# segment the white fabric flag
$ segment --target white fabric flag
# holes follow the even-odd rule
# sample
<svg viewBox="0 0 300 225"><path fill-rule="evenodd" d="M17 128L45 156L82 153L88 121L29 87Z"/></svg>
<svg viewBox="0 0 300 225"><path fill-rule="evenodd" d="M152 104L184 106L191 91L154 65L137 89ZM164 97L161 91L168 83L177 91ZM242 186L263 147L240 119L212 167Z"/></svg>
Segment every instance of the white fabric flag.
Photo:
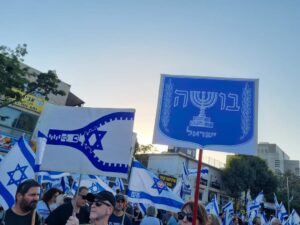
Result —
<svg viewBox="0 0 300 225"><path fill-rule="evenodd" d="M167 211L178 212L181 208L183 204L183 200L172 192L172 190L168 188L164 182L160 180L157 176L145 168L144 168L142 164L135 160L134 160L132 164L131 175L128 188L128 200L135 203L152 204L158 209L162 209Z"/></svg>
<svg viewBox="0 0 300 225"><path fill-rule="evenodd" d="M218 218L219 216L219 209L216 195L215 194L211 202L207 204L205 208L206 208L207 213L213 214L217 216Z"/></svg>
<svg viewBox="0 0 300 225"><path fill-rule="evenodd" d="M41 170L52 171L61 171L85 174L103 175L107 176L127 178L128 169L131 158L130 156L132 144L134 109L106 109L78 107L70 107L47 104L42 113L39 119L36 132L39 131L47 137L47 142L41 166Z"/></svg>
<svg viewBox="0 0 300 225"><path fill-rule="evenodd" d="M2 205L4 209L8 209L14 204L16 191L19 184L28 179L34 179L35 154L22 136L16 144L13 147L5 156L0 164L0 205Z"/></svg>
<svg viewBox="0 0 300 225"><path fill-rule="evenodd" d="M286 225L300 225L300 217L297 212L293 209L293 210L285 224Z"/></svg>

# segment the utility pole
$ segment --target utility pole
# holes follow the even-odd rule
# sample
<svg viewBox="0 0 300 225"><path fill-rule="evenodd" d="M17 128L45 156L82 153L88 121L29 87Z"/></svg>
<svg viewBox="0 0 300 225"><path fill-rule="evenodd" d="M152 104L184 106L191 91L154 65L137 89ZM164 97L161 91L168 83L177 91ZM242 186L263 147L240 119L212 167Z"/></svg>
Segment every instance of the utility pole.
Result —
<svg viewBox="0 0 300 225"><path fill-rule="evenodd" d="M288 209L288 215L290 215L290 202L289 195L290 197L289 193L289 189L288 176L287 177L287 195Z"/></svg>

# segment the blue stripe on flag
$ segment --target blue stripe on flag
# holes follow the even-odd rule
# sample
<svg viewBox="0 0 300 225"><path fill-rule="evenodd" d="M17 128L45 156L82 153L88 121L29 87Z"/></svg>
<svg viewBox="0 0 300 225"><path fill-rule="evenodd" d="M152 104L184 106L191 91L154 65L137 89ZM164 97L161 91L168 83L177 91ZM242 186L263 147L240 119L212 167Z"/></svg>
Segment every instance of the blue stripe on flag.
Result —
<svg viewBox="0 0 300 225"><path fill-rule="evenodd" d="M18 142L18 144L20 148L21 151L25 157L28 161L32 168L36 167L35 166L35 161L34 157L30 151L30 150L32 150L27 148L25 142L25 140L22 136Z"/></svg>
<svg viewBox="0 0 300 225"><path fill-rule="evenodd" d="M145 170L145 167L139 162L135 160L133 160L132 167L140 168Z"/></svg>
<svg viewBox="0 0 300 225"><path fill-rule="evenodd" d="M8 208L9 208L13 205L15 200L14 201L14 197L11 194L5 187L2 183L1 181L0 183L0 192L2 197L5 198L6 203L8 204Z"/></svg>
<svg viewBox="0 0 300 225"><path fill-rule="evenodd" d="M167 205L171 207L178 208L180 209L182 207L183 203L179 202L169 198L156 196L152 196L144 192L138 192L139 196L139 199L146 199L151 201L156 204L160 204ZM127 195L130 196L135 196L137 192L129 190L128 191Z"/></svg>

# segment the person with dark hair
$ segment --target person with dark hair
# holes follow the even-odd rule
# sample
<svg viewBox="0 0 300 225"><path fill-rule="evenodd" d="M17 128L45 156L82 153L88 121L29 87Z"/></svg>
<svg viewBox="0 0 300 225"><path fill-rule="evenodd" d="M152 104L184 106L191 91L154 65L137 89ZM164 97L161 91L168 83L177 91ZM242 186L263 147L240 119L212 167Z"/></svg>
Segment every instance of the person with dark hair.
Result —
<svg viewBox="0 0 300 225"><path fill-rule="evenodd" d="M256 216L252 221L252 224L255 225L261 225L261 221L260 217Z"/></svg>
<svg viewBox="0 0 300 225"><path fill-rule="evenodd" d="M48 225L65 225L71 215L72 215L73 211L73 205L75 206L75 210L76 216L79 220L80 224L85 224L89 222L89 211L87 205L87 200L88 188L86 187L80 187L78 190L78 195L71 200L73 201L64 204L58 207L50 213L50 214L44 222Z"/></svg>
<svg viewBox="0 0 300 225"><path fill-rule="evenodd" d="M116 195L116 205L112 214L109 219L109 225L130 225L132 224L131 221L128 216L125 212L127 202L125 196L121 194L117 194L119 195Z"/></svg>
<svg viewBox="0 0 300 225"><path fill-rule="evenodd" d="M179 213L178 211L178 216L179 224L182 225L191 225L193 220L193 216L194 202L192 201L187 201L182 207L181 211ZM204 207L201 203L198 203L196 225L206 225L208 221L206 211Z"/></svg>
<svg viewBox="0 0 300 225"><path fill-rule="evenodd" d="M43 199L39 201L37 205L37 211L41 217L42 219L43 222L55 208L57 208L56 200L57 196L61 194L63 192L59 189L55 188L50 188L49 190L45 192L42 198Z"/></svg>
<svg viewBox="0 0 300 225"><path fill-rule="evenodd" d="M39 199L40 189L40 184L33 179L29 179L21 183L17 188L15 199L15 203L12 208L6 210L4 215L2 224L9 225L31 225L34 220L36 225L41 225L41 221L39 215L35 211Z"/></svg>

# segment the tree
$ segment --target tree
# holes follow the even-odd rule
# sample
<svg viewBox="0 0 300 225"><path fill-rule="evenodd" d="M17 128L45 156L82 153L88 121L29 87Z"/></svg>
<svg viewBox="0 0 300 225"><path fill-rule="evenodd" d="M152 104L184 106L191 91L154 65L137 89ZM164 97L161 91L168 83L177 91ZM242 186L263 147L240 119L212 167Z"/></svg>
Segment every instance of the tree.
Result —
<svg viewBox="0 0 300 225"><path fill-rule="evenodd" d="M288 210L287 183L288 179L288 183L290 196L289 195L290 201L290 210L291 212L293 208L294 209L298 212L300 211L300 177L297 176L293 174L289 171L287 171L287 172L280 176L279 177L279 182L277 194L277 198L280 204L281 200L284 204L287 210Z"/></svg>
<svg viewBox="0 0 300 225"><path fill-rule="evenodd" d="M0 46L0 108L4 107L19 101L27 95L30 94L38 94L44 96L48 100L48 94L61 95L65 95L65 92L61 90L58 90L58 85L60 81L57 76L55 72L50 70L46 73L42 73L30 72L29 68L22 63L24 61L24 57L27 53L27 44L22 44L24 45L19 45L13 50L5 46Z"/></svg>
<svg viewBox="0 0 300 225"><path fill-rule="evenodd" d="M222 177L225 189L229 195L235 198L235 203L240 196L243 191L245 195L250 188L252 198L256 196L261 190L263 190L267 199L271 198L277 187L277 179L273 173L273 172L269 170L265 161L255 156L237 155L228 158L224 172Z"/></svg>

